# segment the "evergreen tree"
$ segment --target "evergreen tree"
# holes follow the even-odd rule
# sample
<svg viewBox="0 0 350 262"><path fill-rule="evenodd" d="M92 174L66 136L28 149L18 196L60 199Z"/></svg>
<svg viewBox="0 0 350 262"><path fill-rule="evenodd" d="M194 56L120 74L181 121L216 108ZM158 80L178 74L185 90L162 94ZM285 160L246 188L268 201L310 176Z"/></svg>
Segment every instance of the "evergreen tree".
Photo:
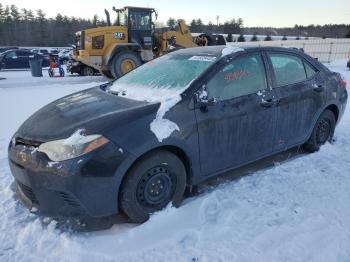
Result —
<svg viewBox="0 0 350 262"><path fill-rule="evenodd" d="M4 8L2 4L0 2L0 34L3 37L0 37L3 38L4 34L5 34L4 29L4 23L5 19L4 12ZM0 45L2 41L1 42L1 38L0 40Z"/></svg>
<svg viewBox="0 0 350 262"><path fill-rule="evenodd" d="M251 39L252 42L254 42L258 41L257 35L255 32L253 36Z"/></svg>
<svg viewBox="0 0 350 262"><path fill-rule="evenodd" d="M229 33L226 40L228 41L226 42L233 42L233 35L230 33Z"/></svg>
<svg viewBox="0 0 350 262"><path fill-rule="evenodd" d="M272 41L272 37L269 35L267 35L264 40L265 41Z"/></svg>
<svg viewBox="0 0 350 262"><path fill-rule="evenodd" d="M5 13L4 7L0 2L0 23L4 21L5 20L4 11Z"/></svg>
<svg viewBox="0 0 350 262"><path fill-rule="evenodd" d="M244 35L242 34L238 37L237 42L245 42L246 41Z"/></svg>
<svg viewBox="0 0 350 262"><path fill-rule="evenodd" d="M11 5L10 10L10 14L14 22L16 22L20 20L20 14L17 7L15 5Z"/></svg>
<svg viewBox="0 0 350 262"><path fill-rule="evenodd" d="M99 18L98 15L95 14L93 17L93 22L92 22L94 27L98 27L97 26L99 22Z"/></svg>
<svg viewBox="0 0 350 262"><path fill-rule="evenodd" d="M197 23L195 19L193 19L190 24L190 30L193 32L197 32Z"/></svg>
<svg viewBox="0 0 350 262"><path fill-rule="evenodd" d="M196 23L197 25L197 29L199 32L203 32L203 23L201 19L199 19L201 18L197 19Z"/></svg>
<svg viewBox="0 0 350 262"><path fill-rule="evenodd" d="M171 28L173 28L176 24L177 22L175 18L169 18L167 22L167 26Z"/></svg>
<svg viewBox="0 0 350 262"><path fill-rule="evenodd" d="M37 21L37 29L36 33L38 41L37 40L37 44L41 46L45 46L45 41L47 43L48 41L48 22L45 17L45 13L40 9L39 8L36 12L36 16L35 20ZM47 45L49 44L46 44Z"/></svg>

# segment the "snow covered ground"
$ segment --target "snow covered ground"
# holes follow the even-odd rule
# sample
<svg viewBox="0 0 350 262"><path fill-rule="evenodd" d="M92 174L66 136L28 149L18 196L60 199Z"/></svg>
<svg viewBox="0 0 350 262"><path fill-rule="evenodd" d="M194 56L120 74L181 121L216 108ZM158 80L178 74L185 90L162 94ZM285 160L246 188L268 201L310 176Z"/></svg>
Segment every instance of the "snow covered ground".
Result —
<svg viewBox="0 0 350 262"><path fill-rule="evenodd" d="M46 223L41 219L29 213L16 199L11 185L12 179L7 162L6 155L7 145L13 133L28 116L45 104L64 95L93 86L104 81L103 77L50 79L46 78L34 79L29 76L29 72L0 72L0 77L8 78L0 82L0 261L195 261L270 261L331 261L350 262L350 107L348 107L343 119L336 131L334 144L324 146L319 153L294 155L287 161L277 162L272 166L236 179L231 178L215 187L204 185L200 195L185 200L184 204L178 209L170 207L152 216L149 221L141 225L121 224L107 230L89 233L63 232L55 228L55 222ZM345 70L345 60L328 66L333 70L340 72L350 81L350 72Z"/></svg>

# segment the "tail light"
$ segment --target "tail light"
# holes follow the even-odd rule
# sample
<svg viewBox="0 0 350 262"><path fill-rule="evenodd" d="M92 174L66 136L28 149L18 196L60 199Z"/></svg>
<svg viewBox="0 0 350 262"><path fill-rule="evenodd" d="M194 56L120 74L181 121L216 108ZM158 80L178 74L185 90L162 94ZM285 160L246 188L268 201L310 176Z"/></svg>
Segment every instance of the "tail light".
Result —
<svg viewBox="0 0 350 262"><path fill-rule="evenodd" d="M346 79L342 76L340 78L340 86L344 88L348 87L347 86L347 82Z"/></svg>

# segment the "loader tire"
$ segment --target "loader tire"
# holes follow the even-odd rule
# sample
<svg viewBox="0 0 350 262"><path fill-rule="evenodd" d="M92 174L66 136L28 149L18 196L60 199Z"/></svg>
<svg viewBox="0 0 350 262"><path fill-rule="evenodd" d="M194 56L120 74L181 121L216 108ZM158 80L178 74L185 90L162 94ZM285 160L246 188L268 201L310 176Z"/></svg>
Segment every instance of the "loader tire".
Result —
<svg viewBox="0 0 350 262"><path fill-rule="evenodd" d="M129 51L124 51L126 52L122 52L115 55L111 64L111 70L110 70L114 78L119 78L125 74L133 70L142 64L142 63L139 57L135 52Z"/></svg>

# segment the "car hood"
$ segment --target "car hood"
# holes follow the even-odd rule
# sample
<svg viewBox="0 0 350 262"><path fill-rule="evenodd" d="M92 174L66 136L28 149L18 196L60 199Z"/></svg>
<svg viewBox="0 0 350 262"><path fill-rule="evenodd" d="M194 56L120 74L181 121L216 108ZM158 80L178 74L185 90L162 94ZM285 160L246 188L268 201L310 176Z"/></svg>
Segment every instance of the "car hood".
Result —
<svg viewBox="0 0 350 262"><path fill-rule="evenodd" d="M102 134L110 128L115 128L116 125L120 126L124 124L132 121L146 114L156 114L159 107L159 103L154 103L142 102L121 97L108 93L99 87L89 89L64 97L47 105L35 113L23 123L17 132L15 136L32 141L41 142L45 142L53 140L67 138L79 129L84 129L87 134Z"/></svg>

